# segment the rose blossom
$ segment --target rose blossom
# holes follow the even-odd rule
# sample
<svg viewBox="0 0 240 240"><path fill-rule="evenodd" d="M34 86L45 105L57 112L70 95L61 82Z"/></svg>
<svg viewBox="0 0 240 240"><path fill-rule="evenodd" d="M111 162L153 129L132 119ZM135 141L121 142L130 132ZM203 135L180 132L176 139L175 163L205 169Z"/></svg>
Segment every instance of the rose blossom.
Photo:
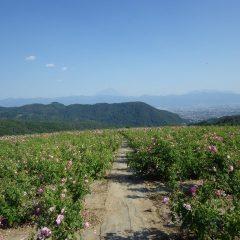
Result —
<svg viewBox="0 0 240 240"><path fill-rule="evenodd" d="M38 188L37 193L40 194L44 192L43 188L39 187L41 188Z"/></svg>
<svg viewBox="0 0 240 240"><path fill-rule="evenodd" d="M1 215L0 218L0 226L3 225L4 219Z"/></svg>
<svg viewBox="0 0 240 240"><path fill-rule="evenodd" d="M66 178L62 178L61 181L61 183L62 185L66 183L67 179Z"/></svg>
<svg viewBox="0 0 240 240"><path fill-rule="evenodd" d="M162 202L165 204L168 204L170 200L169 197L164 197Z"/></svg>
<svg viewBox="0 0 240 240"><path fill-rule="evenodd" d="M89 228L90 227L90 223L89 222L85 222L84 226L85 228Z"/></svg>
<svg viewBox="0 0 240 240"><path fill-rule="evenodd" d="M225 191L221 190L216 190L215 193L216 196L220 197L221 196L225 197L226 195Z"/></svg>
<svg viewBox="0 0 240 240"><path fill-rule="evenodd" d="M191 211L191 209L192 209L190 204L185 204L184 202L183 206L186 210Z"/></svg>
<svg viewBox="0 0 240 240"><path fill-rule="evenodd" d="M193 197L194 196L195 196L197 191L197 187L196 186L192 186L193 187L190 187L189 191Z"/></svg>
<svg viewBox="0 0 240 240"><path fill-rule="evenodd" d="M233 172L234 170L234 169L233 165L230 165L228 169L230 171L228 172Z"/></svg>
<svg viewBox="0 0 240 240"><path fill-rule="evenodd" d="M63 199L64 199L66 195L63 193L62 192L60 196L62 200Z"/></svg>
<svg viewBox="0 0 240 240"><path fill-rule="evenodd" d="M63 222L64 216L63 214L59 214L57 217L56 221L57 225L61 224L62 220Z"/></svg>
<svg viewBox="0 0 240 240"><path fill-rule="evenodd" d="M221 196L221 191L220 190L216 190L215 193L217 196Z"/></svg>
<svg viewBox="0 0 240 240"><path fill-rule="evenodd" d="M209 147L208 145L208 150L212 152L217 152L217 150L216 146L212 145L210 145Z"/></svg>
<svg viewBox="0 0 240 240"><path fill-rule="evenodd" d="M43 227L40 231L38 235L38 239L44 239L50 237L51 233L50 229L46 227Z"/></svg>

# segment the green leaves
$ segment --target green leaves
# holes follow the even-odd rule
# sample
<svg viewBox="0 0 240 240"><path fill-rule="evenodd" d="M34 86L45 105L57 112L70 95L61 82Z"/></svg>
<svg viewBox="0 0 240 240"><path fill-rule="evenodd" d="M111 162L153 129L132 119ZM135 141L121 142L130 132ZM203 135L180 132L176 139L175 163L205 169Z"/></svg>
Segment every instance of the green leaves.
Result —
<svg viewBox="0 0 240 240"><path fill-rule="evenodd" d="M129 140L130 144L135 150L128 158L129 166L138 174L153 177L166 182L172 189L170 200L170 205L174 216L177 216L181 221L183 229L190 235L194 234L199 239L233 239L240 236L240 209L239 205L240 189L240 131L238 127L226 127L186 127L151 129L126 130L123 134Z"/></svg>
<svg viewBox="0 0 240 240"><path fill-rule="evenodd" d="M114 158L114 152L119 146L123 138L115 131L95 131L54 134L47 134L35 136L13 137L8 140L0 141L0 216L3 227L10 227L28 223L35 224L39 230L46 226L51 232L52 239L74 239L74 233L82 227L84 220L81 213L82 209L82 202L84 197L89 191L89 184L95 179L104 176L107 169L111 166L111 162ZM60 223L56 224L56 218L62 214Z"/></svg>

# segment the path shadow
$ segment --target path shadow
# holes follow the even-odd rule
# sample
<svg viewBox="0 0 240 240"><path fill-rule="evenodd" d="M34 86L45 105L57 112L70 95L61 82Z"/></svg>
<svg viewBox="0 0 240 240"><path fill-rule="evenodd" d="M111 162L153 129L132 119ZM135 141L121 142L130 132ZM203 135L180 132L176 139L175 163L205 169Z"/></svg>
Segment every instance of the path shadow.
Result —
<svg viewBox="0 0 240 240"><path fill-rule="evenodd" d="M105 176L105 180L106 179L114 182L121 183L128 185L136 184L140 184L144 182L144 180L134 174L133 173L129 168L125 167L121 168L121 167L114 169L114 172L112 172L107 176ZM118 156L118 159L115 161L118 163L127 163L126 157L124 156Z"/></svg>
<svg viewBox="0 0 240 240"><path fill-rule="evenodd" d="M119 158L115 161L118 163L127 163L127 161L125 157L119 156L121 157L117 157Z"/></svg>
<svg viewBox="0 0 240 240"><path fill-rule="evenodd" d="M142 177L133 173L131 169L125 167L123 168L116 168L114 174L113 172L104 178L111 181L124 184L130 186L130 187L129 190L134 192L149 193L156 193L156 192L164 194L170 192L169 188L163 184L159 185L156 180L155 183L158 184L154 187L147 187L149 186L143 187L137 187L136 189L135 185L139 184L143 184L150 179ZM126 157L124 156L120 156L116 161L116 162L121 163L126 163ZM133 186L132 188L131 186L132 184Z"/></svg>
<svg viewBox="0 0 240 240"><path fill-rule="evenodd" d="M145 229L141 231L132 232L130 231L126 233L130 236L121 236L120 234L112 233L107 233L104 237L103 239L106 240L174 240L178 240L182 239L178 236L174 234L168 234L162 231L155 228L150 228L152 229Z"/></svg>
<svg viewBox="0 0 240 240"><path fill-rule="evenodd" d="M139 180L134 177L133 175L129 174L126 173L126 170L122 170L122 173L120 170L119 173L111 174L105 177L105 179L109 180L113 182L122 183L128 185L141 183L142 181Z"/></svg>
<svg viewBox="0 0 240 240"><path fill-rule="evenodd" d="M147 197L140 196L134 195L128 195L125 197L133 199L140 199L141 198L142 199L146 199Z"/></svg>
<svg viewBox="0 0 240 240"><path fill-rule="evenodd" d="M165 194L166 193L168 193L172 191L166 186L158 186L150 188L148 187L144 187L134 188L130 188L128 189L134 192L150 193L161 193L161 192Z"/></svg>

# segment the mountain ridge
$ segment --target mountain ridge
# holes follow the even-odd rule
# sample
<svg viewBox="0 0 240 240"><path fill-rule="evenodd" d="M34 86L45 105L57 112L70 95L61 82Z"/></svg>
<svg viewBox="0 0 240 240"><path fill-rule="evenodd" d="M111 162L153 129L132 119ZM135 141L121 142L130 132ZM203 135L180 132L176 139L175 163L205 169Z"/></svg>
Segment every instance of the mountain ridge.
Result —
<svg viewBox="0 0 240 240"><path fill-rule="evenodd" d="M0 100L0 106L7 107L21 106L34 103L48 104L52 102L58 102L66 105L73 104L85 104L108 103L117 103L138 101L145 102L155 107L167 107L206 106L232 105L240 105L240 94L231 92L207 91L199 91L195 92L191 92L186 94L178 95L168 95L164 96L152 95L132 96L114 95L99 95L87 96L83 95L77 96L57 97L53 98L12 98L4 99Z"/></svg>
<svg viewBox="0 0 240 240"><path fill-rule="evenodd" d="M2 121L2 125L7 125L8 121L16 121L12 122L12 126L16 125L20 125L25 128L31 127L32 130L34 125L39 129L41 129L41 122L46 127L50 129L54 129L54 121L56 124L58 129L86 129L114 127L154 127L170 125L180 125L185 123L186 121L174 113L164 110L157 109L145 103L141 102L113 103L115 104L101 103L92 105L88 104L74 104L66 106L63 104L56 102L47 105L41 104L32 104L19 107L0 107L0 120Z"/></svg>
<svg viewBox="0 0 240 240"><path fill-rule="evenodd" d="M193 125L201 125L205 126L210 125L221 125L219 126L226 125L240 125L240 115L234 115L230 116L225 116L217 118L213 118L203 121L200 122Z"/></svg>

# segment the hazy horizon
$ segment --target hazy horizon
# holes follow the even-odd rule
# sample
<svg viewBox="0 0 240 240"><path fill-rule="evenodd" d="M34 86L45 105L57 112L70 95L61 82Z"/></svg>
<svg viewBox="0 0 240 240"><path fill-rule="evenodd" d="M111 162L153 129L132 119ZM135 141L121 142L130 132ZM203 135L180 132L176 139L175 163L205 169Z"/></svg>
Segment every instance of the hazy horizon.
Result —
<svg viewBox="0 0 240 240"><path fill-rule="evenodd" d="M91 96L106 89L114 89L123 95L130 96L153 95L179 95L205 89L214 89L214 91L228 91L240 93L240 73L239 69L240 55L240 30L239 26L240 18L239 12L240 2L236 0L193 1L189 0L178 1L140 0L105 1L90 0L86 1L78 0L66 1L62 0L42 1L25 0L24 2L16 0L2 0L0 11L0 28L1 32L0 45L0 63L1 67L0 76L0 99L13 98L49 98L84 95Z"/></svg>
<svg viewBox="0 0 240 240"><path fill-rule="evenodd" d="M71 95L54 96L50 96L42 97L44 96L25 97L26 96L20 97L14 97L0 98L0 100L13 99L49 99L73 97L79 97L83 96L90 97L100 96L125 97L133 97L152 96L161 96L165 97L172 96L179 96L191 94L206 93L217 93L222 94L226 93L233 94L240 94L240 93L239 93L235 91L223 91L211 89L194 90L189 92L170 94L146 94L145 93L138 95L127 95L123 93L119 92L117 93L119 94L109 94L111 93L104 94L105 90L109 90L108 89L104 89L90 95L85 94Z"/></svg>

